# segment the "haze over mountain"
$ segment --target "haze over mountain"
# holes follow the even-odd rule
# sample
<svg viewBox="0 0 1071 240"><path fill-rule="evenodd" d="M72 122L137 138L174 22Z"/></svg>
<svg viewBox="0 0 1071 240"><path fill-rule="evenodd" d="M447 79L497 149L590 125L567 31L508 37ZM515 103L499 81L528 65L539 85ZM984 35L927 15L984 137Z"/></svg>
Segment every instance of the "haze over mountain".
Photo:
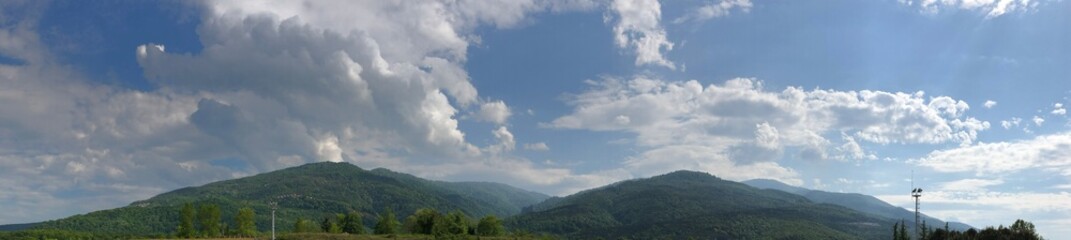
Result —
<svg viewBox="0 0 1071 240"><path fill-rule="evenodd" d="M905 220L912 229L915 225L914 212L903 208L894 206L875 197L856 193L839 193L813 190L789 185L775 180L765 179L754 179L741 182L750 186L762 189L770 189L782 191L802 196L815 203L827 203L846 207L850 209L886 218L894 221ZM923 213L922 212L921 217L928 225L935 226L944 226L946 222ZM964 231L973 227L964 223L954 222L949 222L950 229Z"/></svg>

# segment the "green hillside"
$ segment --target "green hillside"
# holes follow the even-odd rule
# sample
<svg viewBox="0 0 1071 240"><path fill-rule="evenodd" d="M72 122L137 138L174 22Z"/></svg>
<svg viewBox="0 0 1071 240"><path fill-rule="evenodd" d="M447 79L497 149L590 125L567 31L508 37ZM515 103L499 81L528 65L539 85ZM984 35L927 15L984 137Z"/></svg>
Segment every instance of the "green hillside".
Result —
<svg viewBox="0 0 1071 240"><path fill-rule="evenodd" d="M607 239L628 238L642 239L681 238L713 239L868 239L890 238L893 222L834 205L813 203L801 196L780 191L759 189L735 182L722 180L705 173L685 171L680 171L646 179L625 181L575 194L564 198L554 198L526 209L526 212L507 220L507 224L514 228L523 228L531 231L558 234L571 238L586 239L602 237Z"/></svg>
<svg viewBox="0 0 1071 240"><path fill-rule="evenodd" d="M351 164L322 162L304 165L237 179L216 182L197 187L189 187L162 194L121 208L99 211L41 223L33 228L40 229L55 229L116 234L151 235L164 235L173 233L178 223L181 205L185 203L201 204L206 203L218 204L221 208L223 221L231 225L238 208L250 207L256 211L256 225L261 232L270 229L270 211L269 202L278 202L277 229L289 229L297 218L312 219L317 222L330 214L357 211L363 215L363 222L370 227L375 221L376 214L388 207L399 214L398 218L403 218L420 208L433 208L443 212L459 209L470 216L481 216L491 214L504 217L519 213L523 207L545 200L548 196L496 183L431 181L383 169L365 170Z"/></svg>

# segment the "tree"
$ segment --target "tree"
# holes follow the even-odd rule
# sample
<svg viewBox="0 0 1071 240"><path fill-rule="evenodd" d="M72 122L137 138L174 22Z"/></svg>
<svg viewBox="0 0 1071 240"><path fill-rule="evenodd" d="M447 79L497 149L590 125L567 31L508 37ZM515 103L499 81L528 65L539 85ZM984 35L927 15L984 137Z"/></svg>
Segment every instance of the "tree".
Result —
<svg viewBox="0 0 1071 240"><path fill-rule="evenodd" d="M1017 219L1010 227L1012 234L1015 239L1040 239L1040 236L1036 232L1034 224L1028 222L1021 219Z"/></svg>
<svg viewBox="0 0 1071 240"><path fill-rule="evenodd" d="M293 232L297 233L308 232L312 232L308 228L308 223L307 225L308 220L299 217L294 223Z"/></svg>
<svg viewBox="0 0 1071 240"><path fill-rule="evenodd" d="M433 218L433 223L430 229L430 234L436 236L437 238L441 238L452 235L448 226L448 219L444 216L440 216Z"/></svg>
<svg viewBox="0 0 1071 240"><path fill-rule="evenodd" d="M183 207L180 213L180 223L178 227L178 237L189 238L195 237L196 233L196 229L194 227L194 220L196 213L194 208L192 204L186 203Z"/></svg>
<svg viewBox="0 0 1071 240"><path fill-rule="evenodd" d="M487 215L479 220L476 230L476 234L480 236L499 236L505 233L505 230L502 224L501 220L492 215Z"/></svg>
<svg viewBox="0 0 1071 240"><path fill-rule="evenodd" d="M899 234L899 222L895 223L894 222L893 231L893 240L900 240L901 238Z"/></svg>
<svg viewBox="0 0 1071 240"><path fill-rule="evenodd" d="M356 212L351 212L345 216L341 224L342 231L346 233L355 234L364 234L365 232L362 219L360 213Z"/></svg>
<svg viewBox="0 0 1071 240"><path fill-rule="evenodd" d="M404 227L406 231L410 233L419 234L432 234L432 229L435 223L435 220L442 217L440 213L432 209L424 208L416 210L413 214L406 218Z"/></svg>
<svg viewBox="0 0 1071 240"><path fill-rule="evenodd" d="M919 239L928 239L927 237L929 234L929 228L927 225L925 220L923 220L921 225L919 225L918 233L919 235Z"/></svg>
<svg viewBox="0 0 1071 240"><path fill-rule="evenodd" d="M212 237L216 237L221 235L220 229L220 225L221 215L218 205L212 204L202 204L198 212L199 223L201 224L201 232L203 236Z"/></svg>
<svg viewBox="0 0 1071 240"><path fill-rule="evenodd" d="M462 235L468 233L469 223L469 219L464 213L459 210L455 210L450 213L446 216L446 228L449 234L454 235Z"/></svg>
<svg viewBox="0 0 1071 240"><path fill-rule="evenodd" d="M385 210L385 214L380 216L379 220L378 220L374 229L374 234L397 234L399 231L399 224L393 211L389 208Z"/></svg>
<svg viewBox="0 0 1071 240"><path fill-rule="evenodd" d="M330 217L325 217L323 221L321 223L321 228L324 232L331 233L341 233L342 231L338 224L329 216Z"/></svg>
<svg viewBox="0 0 1071 240"><path fill-rule="evenodd" d="M255 214L254 210L248 207L244 207L239 209L235 219L237 226L238 235L248 237L255 236L257 233L255 222Z"/></svg>
<svg viewBox="0 0 1071 240"><path fill-rule="evenodd" d="M906 222L903 220L901 220L900 225L899 233L900 239L897 240L910 240L906 227Z"/></svg>

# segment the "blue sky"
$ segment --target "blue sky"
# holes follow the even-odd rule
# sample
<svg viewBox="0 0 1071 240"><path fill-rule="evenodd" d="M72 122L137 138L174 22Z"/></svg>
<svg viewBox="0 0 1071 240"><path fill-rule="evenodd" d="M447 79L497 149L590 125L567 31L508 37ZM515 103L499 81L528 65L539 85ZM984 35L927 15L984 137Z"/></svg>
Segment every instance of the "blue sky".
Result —
<svg viewBox="0 0 1071 240"><path fill-rule="evenodd" d="M384 167L433 179L495 181L559 196L617 181L683 169L703 171L731 180L769 178L808 188L869 194L907 208L912 183L927 190L922 208L927 214L979 226L1009 224L1020 217L1034 222L1045 236L1071 235L1071 126L1064 106L1071 103L1070 3L1063 1L771 1L751 0L677 1L532 1L324 2L6 2L0 6L0 102L0 203L0 224L39 221L123 205L176 188L254 174L317 161L347 161L365 168Z"/></svg>

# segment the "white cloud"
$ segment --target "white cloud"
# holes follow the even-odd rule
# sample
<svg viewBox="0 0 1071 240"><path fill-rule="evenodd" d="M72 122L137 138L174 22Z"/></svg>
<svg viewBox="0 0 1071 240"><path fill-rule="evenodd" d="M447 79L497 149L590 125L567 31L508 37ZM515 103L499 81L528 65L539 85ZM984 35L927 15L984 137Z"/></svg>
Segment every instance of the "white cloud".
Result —
<svg viewBox="0 0 1071 240"><path fill-rule="evenodd" d="M432 165L403 165L391 166L390 169L436 179L463 181L486 181L490 179L526 189L559 196L563 196L583 190L633 178L632 174L622 169L614 169L581 173L565 168L548 168L534 166L530 161L513 158L505 157L478 162L473 161L457 163Z"/></svg>
<svg viewBox="0 0 1071 240"><path fill-rule="evenodd" d="M894 143L928 144L957 143L966 146L975 140L978 132L989 128L989 124L964 115L969 108L965 102L946 97L927 98L922 92L912 94L875 91L838 91L817 89L810 91L789 87L781 91L765 90L761 81L741 78L702 87L697 81L675 82L641 77L628 80L609 78L599 81L587 81L593 88L567 98L574 111L542 125L555 128L621 132L636 134L634 142L642 152L626 161L624 168L638 176L648 176L678 169L702 170L730 179L747 179L761 176L777 178L802 184L798 175L792 170L777 163L784 153L794 154L793 159L819 159L852 160L878 159L876 155L865 150L859 142L883 144ZM835 143L823 136L839 134L842 140Z"/></svg>
<svg viewBox="0 0 1071 240"><path fill-rule="evenodd" d="M656 0L615 0L610 4L610 9L616 17L613 20L613 28L615 43L618 48L627 48L633 50L636 55L635 66L650 64L662 66L672 69L676 69L674 63L666 59L663 54L673 49L674 44L667 39L666 32L661 25L661 4ZM608 22L612 19L608 18Z"/></svg>
<svg viewBox="0 0 1071 240"><path fill-rule="evenodd" d="M476 116L478 120L500 124L504 124L508 119L511 115L511 111L507 105L502 101L490 101L492 102L487 102L480 105L480 108Z"/></svg>
<svg viewBox="0 0 1071 240"><path fill-rule="evenodd" d="M1001 126L1006 129L1010 129L1011 127L1015 127L1019 126L1022 120L1021 118L1014 117L1009 120L1002 120L1001 122Z"/></svg>
<svg viewBox="0 0 1071 240"><path fill-rule="evenodd" d="M544 142L539 142L535 143L528 143L524 144L523 148L527 150L538 151L549 151L550 149L548 145Z"/></svg>
<svg viewBox="0 0 1071 240"><path fill-rule="evenodd" d="M514 136L505 126L499 126L498 128L492 131L493 136L498 140L498 143L494 145L488 146L487 151L492 154L498 155L515 149L516 143Z"/></svg>
<svg viewBox="0 0 1071 240"><path fill-rule="evenodd" d="M1055 103L1053 107L1055 108L1051 111L1051 114L1056 115L1065 115L1066 113L1066 109L1063 108L1063 104L1061 103Z"/></svg>
<svg viewBox="0 0 1071 240"><path fill-rule="evenodd" d="M962 179L954 181L948 182L940 184L938 190L941 191L948 191L952 192L959 191L985 191L987 187L1003 184L1005 182L1000 179Z"/></svg>
<svg viewBox="0 0 1071 240"><path fill-rule="evenodd" d="M945 150L934 151L919 159L912 160L915 164L930 167L939 172L974 172L979 175L1001 173L1011 173L1029 169L1037 169L1059 173L1061 170L1071 168L1071 133L1059 133L1061 134L1043 135L1027 140L1007 142L984 143Z"/></svg>
<svg viewBox="0 0 1071 240"><path fill-rule="evenodd" d="M845 143L835 149L839 154L834 156L835 159L844 160L859 159L874 160L878 159L876 155L872 153L867 153L858 143L854 138L845 134L842 137Z"/></svg>
<svg viewBox="0 0 1071 240"><path fill-rule="evenodd" d="M723 148L697 145L678 145L658 148L644 152L638 156L629 158L624 164L625 169L640 177L647 177L683 169L707 172L721 178L738 181L761 178L776 180L793 185L801 185L802 183L797 172L791 169L783 167L774 162L737 163L727 158Z"/></svg>
<svg viewBox="0 0 1071 240"><path fill-rule="evenodd" d="M780 147L779 134L776 128L771 126L766 122L764 122L756 125L755 136L755 141L758 146L771 149L779 149Z"/></svg>
<svg viewBox="0 0 1071 240"><path fill-rule="evenodd" d="M1045 121L1045 119L1038 116L1034 116L1032 120L1035 124L1037 126L1041 126Z"/></svg>
<svg viewBox="0 0 1071 240"><path fill-rule="evenodd" d="M342 162L342 151L338 145L338 138L334 136L329 135L317 143L317 155L319 156L318 160L325 160L333 162Z"/></svg>
<svg viewBox="0 0 1071 240"><path fill-rule="evenodd" d="M545 125L558 128L632 132L638 135L637 142L644 146L658 146L684 143L731 144L752 140L754 127L764 123L778 131L780 145L823 148L828 141L822 135L832 132L845 132L856 138L873 143L920 143L933 144L950 142L967 143L974 141L978 132L989 128L989 123L961 115L969 108L965 103L946 97L936 97L927 102L922 92L911 94L863 90L846 92L817 89L809 92L792 86L780 92L763 90L762 82L752 79L732 79L720 85L701 86L697 81L673 82L638 77L627 81L612 78L601 81L588 81L594 88L570 98L568 103L574 106L574 111Z"/></svg>
<svg viewBox="0 0 1071 240"><path fill-rule="evenodd" d="M694 22L700 22L719 17L728 16L733 9L739 9L739 11L748 12L752 6L751 0L721 0L716 2L712 2L697 8L674 20L673 22L678 24L691 21Z"/></svg>
<svg viewBox="0 0 1071 240"><path fill-rule="evenodd" d="M935 13L950 8L984 12L987 18L991 18L998 17L1007 13L1012 12L1027 11L1031 9L1036 9L1040 1L1022 0L900 0L901 3L910 6L917 6L923 13Z"/></svg>
<svg viewBox="0 0 1071 240"><path fill-rule="evenodd" d="M986 100L983 105L984 107L988 109L988 108L992 108L997 105L997 102L990 100Z"/></svg>

